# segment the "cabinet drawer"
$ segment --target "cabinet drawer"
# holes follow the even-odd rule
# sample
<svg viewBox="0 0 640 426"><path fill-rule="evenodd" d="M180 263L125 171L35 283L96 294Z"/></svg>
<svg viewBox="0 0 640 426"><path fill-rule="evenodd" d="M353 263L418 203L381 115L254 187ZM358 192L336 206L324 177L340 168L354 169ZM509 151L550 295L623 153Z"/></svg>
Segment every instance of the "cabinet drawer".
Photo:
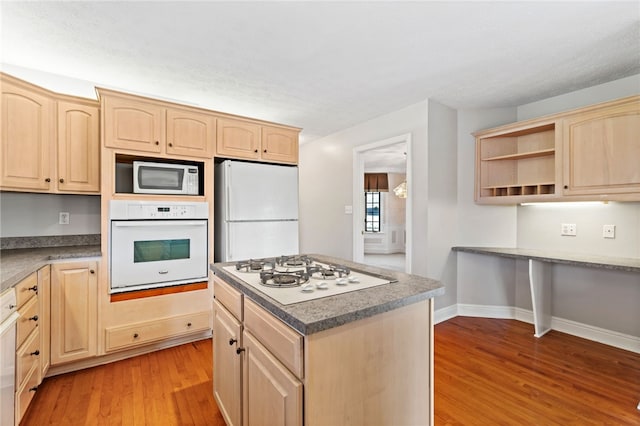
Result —
<svg viewBox="0 0 640 426"><path fill-rule="evenodd" d="M298 333L250 300L245 298L244 305L244 320L245 328L249 330L273 354L293 373L299 378L303 378L303 336Z"/></svg>
<svg viewBox="0 0 640 426"><path fill-rule="evenodd" d="M39 318L38 315L39 307L37 298L31 298L19 311L20 316L17 322L16 347L20 347L26 339L38 325Z"/></svg>
<svg viewBox="0 0 640 426"><path fill-rule="evenodd" d="M22 306L29 300L37 294L37 272L34 272L15 286L17 305L19 309Z"/></svg>
<svg viewBox="0 0 640 426"><path fill-rule="evenodd" d="M210 328L210 319L211 313L208 311L192 314L160 319L119 327L106 328L106 351L110 351L123 349L191 333L206 330Z"/></svg>
<svg viewBox="0 0 640 426"><path fill-rule="evenodd" d="M29 336L22 346L20 346L16 352L16 384L19 386L27 377L30 370L39 366L40 350L39 352L40 342L40 336L38 330L37 330Z"/></svg>
<svg viewBox="0 0 640 426"><path fill-rule="evenodd" d="M231 312L237 319L241 321L243 320L242 304L243 297L241 293L214 275L214 295L215 299Z"/></svg>
<svg viewBox="0 0 640 426"><path fill-rule="evenodd" d="M19 387L16 393L15 404L16 410L15 414L16 418L16 425L19 424L36 392L38 384L38 379L37 368L33 367L28 373L27 377L21 387Z"/></svg>

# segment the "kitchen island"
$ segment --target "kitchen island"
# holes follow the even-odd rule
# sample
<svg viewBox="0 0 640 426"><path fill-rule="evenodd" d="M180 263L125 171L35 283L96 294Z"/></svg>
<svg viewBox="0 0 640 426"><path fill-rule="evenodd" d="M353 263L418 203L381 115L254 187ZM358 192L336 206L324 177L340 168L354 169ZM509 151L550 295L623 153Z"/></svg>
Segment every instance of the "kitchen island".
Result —
<svg viewBox="0 0 640 426"><path fill-rule="evenodd" d="M373 276L386 279L385 283L358 290L358 279L349 284L354 290L284 305L232 272L234 263L218 263L211 266L214 276L214 395L228 425L255 424L269 419L268 424L305 425L361 424L378 425L412 424L421 425L433 424L433 298L444 293L443 285L435 280L355 263L331 257L312 254L310 258L325 265L343 265L356 277ZM338 282L324 279L330 287ZM308 280L316 286L315 277ZM323 289L314 292L321 296Z"/></svg>

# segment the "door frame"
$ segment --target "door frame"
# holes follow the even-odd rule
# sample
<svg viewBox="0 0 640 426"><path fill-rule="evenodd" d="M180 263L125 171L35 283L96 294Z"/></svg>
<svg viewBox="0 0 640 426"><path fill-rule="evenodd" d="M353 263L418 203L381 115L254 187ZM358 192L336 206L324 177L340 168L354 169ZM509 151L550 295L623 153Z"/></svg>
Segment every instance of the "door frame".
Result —
<svg viewBox="0 0 640 426"><path fill-rule="evenodd" d="M406 235L405 246L405 273L411 273L412 257L412 184L412 145L411 143L412 137L411 133L404 134L359 146L353 147L353 215L353 258L354 262L364 263L364 229L363 225L364 221L364 201L362 195L364 184L364 159L363 154L368 151L404 142L406 145L406 170L407 192L405 215L405 231Z"/></svg>

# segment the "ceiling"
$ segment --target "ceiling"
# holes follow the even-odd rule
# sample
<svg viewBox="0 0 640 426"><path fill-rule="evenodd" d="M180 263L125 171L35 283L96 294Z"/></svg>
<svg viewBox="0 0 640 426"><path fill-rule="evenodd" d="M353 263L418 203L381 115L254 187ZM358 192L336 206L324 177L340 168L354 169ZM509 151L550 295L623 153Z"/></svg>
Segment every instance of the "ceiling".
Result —
<svg viewBox="0 0 640 426"><path fill-rule="evenodd" d="M302 141L309 141L429 98L456 109L515 106L640 73L640 2L378 2L1 2L1 63L91 81L99 85L286 124L303 128Z"/></svg>

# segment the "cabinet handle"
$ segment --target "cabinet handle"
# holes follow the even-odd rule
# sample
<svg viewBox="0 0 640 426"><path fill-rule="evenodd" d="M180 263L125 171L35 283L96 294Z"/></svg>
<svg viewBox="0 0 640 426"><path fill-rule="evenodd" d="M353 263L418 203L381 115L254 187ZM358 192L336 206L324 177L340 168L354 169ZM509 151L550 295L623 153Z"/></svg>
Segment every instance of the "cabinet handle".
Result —
<svg viewBox="0 0 640 426"><path fill-rule="evenodd" d="M29 290L33 291L37 293L38 291L38 286L36 285L33 286L28 288L28 290Z"/></svg>
<svg viewBox="0 0 640 426"><path fill-rule="evenodd" d="M135 339L139 337L138 333L134 333L133 338Z"/></svg>
<svg viewBox="0 0 640 426"><path fill-rule="evenodd" d="M49 178L45 178L45 182L49 183L50 181L51 183L51 179Z"/></svg>
<svg viewBox="0 0 640 426"><path fill-rule="evenodd" d="M89 272L92 274L95 274L95 270L91 269Z"/></svg>
<svg viewBox="0 0 640 426"><path fill-rule="evenodd" d="M159 141L155 141L155 145L159 145Z"/></svg>
<svg viewBox="0 0 640 426"><path fill-rule="evenodd" d="M41 353L39 352L41 351L37 350L29 354L32 356L35 356L33 355L37 356Z"/></svg>
<svg viewBox="0 0 640 426"><path fill-rule="evenodd" d="M237 354L240 354L245 351L245 348L237 348L236 351Z"/></svg>
<svg viewBox="0 0 640 426"><path fill-rule="evenodd" d="M168 144L170 148L171 147L174 145L171 143Z"/></svg>
<svg viewBox="0 0 640 426"><path fill-rule="evenodd" d="M60 183L64 183L64 179L62 178L60 178L59 181Z"/></svg>
<svg viewBox="0 0 640 426"><path fill-rule="evenodd" d="M232 345L237 342L237 339L235 339L231 338L229 341L229 345Z"/></svg>
<svg viewBox="0 0 640 426"><path fill-rule="evenodd" d="M35 387L29 388L30 393L31 392L36 392L38 388L38 386L33 386Z"/></svg>
<svg viewBox="0 0 640 426"><path fill-rule="evenodd" d="M568 185L564 185L564 189L568 189Z"/></svg>
<svg viewBox="0 0 640 426"><path fill-rule="evenodd" d="M9 310L13 309L17 307L17 305L9 304L8 307Z"/></svg>
<svg viewBox="0 0 640 426"><path fill-rule="evenodd" d="M192 325L192 324L190 321L188 324L187 322L187 327L191 327Z"/></svg>
<svg viewBox="0 0 640 426"><path fill-rule="evenodd" d="M265 150L262 152L267 153L267 149L263 149Z"/></svg>
<svg viewBox="0 0 640 426"><path fill-rule="evenodd" d="M254 152L257 153L258 153L258 149L255 149Z"/></svg>
<svg viewBox="0 0 640 426"><path fill-rule="evenodd" d="M34 315L33 317L28 318L28 320L38 321L38 315Z"/></svg>

